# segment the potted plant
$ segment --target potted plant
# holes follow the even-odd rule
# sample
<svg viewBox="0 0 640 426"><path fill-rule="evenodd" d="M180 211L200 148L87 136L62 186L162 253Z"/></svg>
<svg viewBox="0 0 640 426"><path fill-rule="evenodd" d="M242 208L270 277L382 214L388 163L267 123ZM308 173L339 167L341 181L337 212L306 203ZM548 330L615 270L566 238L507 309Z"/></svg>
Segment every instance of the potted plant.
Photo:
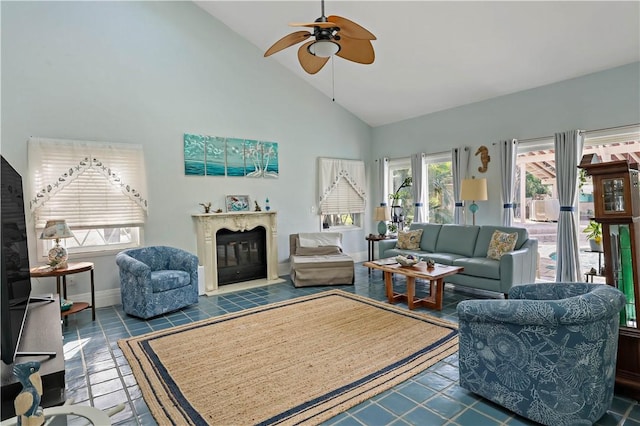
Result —
<svg viewBox="0 0 640 426"><path fill-rule="evenodd" d="M412 185L412 177L406 177L401 184L394 193L390 194L389 193L389 197L392 201L392 206L396 206L399 205L400 200L406 198L408 194L405 189Z"/></svg>
<svg viewBox="0 0 640 426"><path fill-rule="evenodd" d="M392 199L391 205L391 209L392 223L399 224L404 222L404 209L402 205L402 201L410 195L408 188L412 186L412 177L405 177L400 185L395 191L394 193L389 194L389 199Z"/></svg>
<svg viewBox="0 0 640 426"><path fill-rule="evenodd" d="M589 225L582 231L587 234L587 238L590 244L591 251L603 252L602 241L602 225L594 220L590 220Z"/></svg>

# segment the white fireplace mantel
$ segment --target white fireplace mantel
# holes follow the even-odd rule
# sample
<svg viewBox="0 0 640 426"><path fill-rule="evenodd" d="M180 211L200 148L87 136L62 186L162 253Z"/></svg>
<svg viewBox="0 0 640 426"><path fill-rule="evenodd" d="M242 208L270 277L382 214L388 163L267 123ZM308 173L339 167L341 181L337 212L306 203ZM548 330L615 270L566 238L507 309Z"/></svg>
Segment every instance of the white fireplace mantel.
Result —
<svg viewBox="0 0 640 426"><path fill-rule="evenodd" d="M267 276L265 285L274 282L282 282L278 278L277 228L277 212L228 212L226 213L213 213L193 214L192 216L196 222L197 242L197 253L200 265L204 266L205 278L205 294L210 295L215 294L218 289L217 258L217 246L216 235L218 230L225 229L232 231L247 231L260 226L264 227L266 232Z"/></svg>

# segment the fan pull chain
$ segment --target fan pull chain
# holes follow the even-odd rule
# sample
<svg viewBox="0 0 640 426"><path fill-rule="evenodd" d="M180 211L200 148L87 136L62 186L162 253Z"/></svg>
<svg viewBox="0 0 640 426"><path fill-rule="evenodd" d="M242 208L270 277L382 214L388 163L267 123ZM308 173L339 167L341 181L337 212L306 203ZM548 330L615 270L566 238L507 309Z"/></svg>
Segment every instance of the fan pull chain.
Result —
<svg viewBox="0 0 640 426"><path fill-rule="evenodd" d="M334 65L334 56L331 57L332 75L332 101L335 102L335 84Z"/></svg>

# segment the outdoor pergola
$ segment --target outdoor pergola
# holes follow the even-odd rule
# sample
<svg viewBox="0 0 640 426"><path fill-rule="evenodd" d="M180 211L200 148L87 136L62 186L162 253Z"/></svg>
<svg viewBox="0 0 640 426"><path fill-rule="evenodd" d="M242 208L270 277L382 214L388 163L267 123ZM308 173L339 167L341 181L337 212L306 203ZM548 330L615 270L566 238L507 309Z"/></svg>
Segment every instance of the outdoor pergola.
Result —
<svg viewBox="0 0 640 426"><path fill-rule="evenodd" d="M539 179L543 184L551 186L551 198L557 200L555 157L555 153L553 149L546 150L534 150L518 154L517 163L520 166L524 165L526 171ZM624 142L617 142L607 143L607 138L591 139L590 144L583 148L583 155L592 154L596 154L601 162L627 159L631 163L640 163L640 140L637 139ZM524 191L520 191L520 196L519 205L523 207L526 206L526 199ZM526 177L526 173L520 173L520 188L525 188ZM522 213L520 219L523 223L527 218Z"/></svg>

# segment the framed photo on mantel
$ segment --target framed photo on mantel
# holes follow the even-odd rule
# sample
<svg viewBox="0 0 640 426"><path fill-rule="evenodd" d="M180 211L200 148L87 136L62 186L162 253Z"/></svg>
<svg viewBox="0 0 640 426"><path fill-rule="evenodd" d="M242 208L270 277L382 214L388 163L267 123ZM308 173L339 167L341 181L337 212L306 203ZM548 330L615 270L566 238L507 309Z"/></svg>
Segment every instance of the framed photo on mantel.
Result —
<svg viewBox="0 0 640 426"><path fill-rule="evenodd" d="M226 195L226 212L232 212L249 211L249 195Z"/></svg>

